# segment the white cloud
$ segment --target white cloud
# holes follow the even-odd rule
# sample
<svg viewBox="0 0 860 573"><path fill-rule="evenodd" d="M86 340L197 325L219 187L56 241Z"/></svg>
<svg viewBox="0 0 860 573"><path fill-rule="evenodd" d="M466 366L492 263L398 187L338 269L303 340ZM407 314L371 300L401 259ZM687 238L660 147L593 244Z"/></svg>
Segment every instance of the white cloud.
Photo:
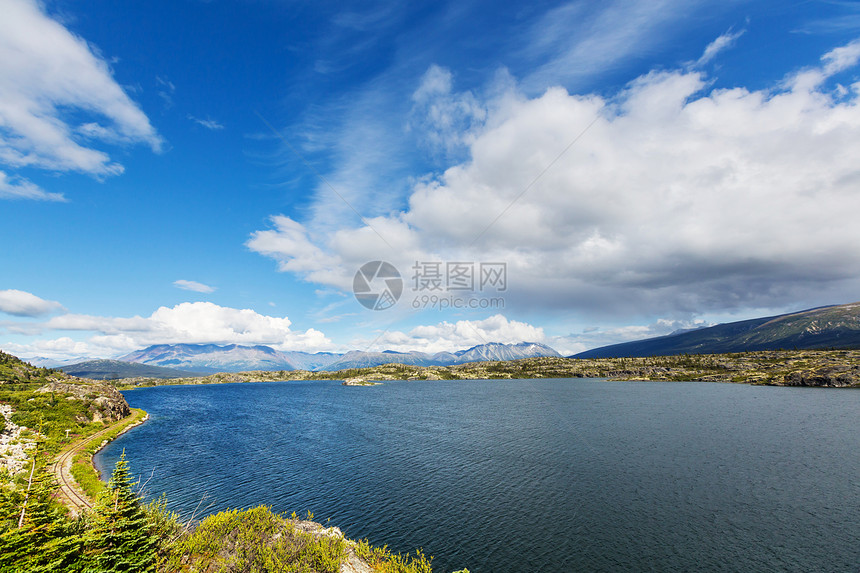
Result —
<svg viewBox="0 0 860 573"><path fill-rule="evenodd" d="M346 288L351 284L353 274L343 268L342 259L326 254L310 240L307 229L301 224L287 216L273 216L271 220L275 229L254 232L245 245L251 250L277 260L279 271L292 272L305 276L309 281Z"/></svg>
<svg viewBox="0 0 860 573"><path fill-rule="evenodd" d="M192 115L188 115L188 119L207 129L212 130L219 130L224 129L224 125L217 121L208 117L205 119L198 118Z"/></svg>
<svg viewBox="0 0 860 573"><path fill-rule="evenodd" d="M59 193L50 193L45 191L38 186L23 178L14 176L10 177L4 172L0 170L0 199L23 199L66 202L65 197Z"/></svg>
<svg viewBox="0 0 860 573"><path fill-rule="evenodd" d="M172 344L185 343L214 344L267 345L280 350L300 350L312 352L331 349L333 345L325 334L312 328L305 331L293 331L289 318L263 315L253 310L224 307L208 302L188 302L169 307L160 307L148 317L109 317L75 314L56 316L39 325L42 331L71 331L96 333L84 341L72 341L68 336L52 340L39 340L26 344L3 343L4 347L25 356L41 355L53 358L72 358L85 357L102 358L116 356L154 344Z"/></svg>
<svg viewBox="0 0 860 573"><path fill-rule="evenodd" d="M450 71L434 64L425 73L418 88L412 95L413 106L408 127L412 130L421 132L421 141L434 152L450 157L463 146L471 143L477 128L481 126L486 117L487 111L471 92L453 93L453 79Z"/></svg>
<svg viewBox="0 0 860 573"><path fill-rule="evenodd" d="M156 77L157 94L163 99L165 108L169 109L173 107L174 103L173 99L176 89L175 85L168 79L160 77Z"/></svg>
<svg viewBox="0 0 860 573"><path fill-rule="evenodd" d="M823 65L821 67L805 69L789 76L783 83L786 89L797 92L815 92L821 89L822 84L831 77L856 66L860 57L860 38L844 46L836 48L825 54L821 59ZM844 96L846 91L843 87L838 94ZM854 89L860 84L854 84Z"/></svg>
<svg viewBox="0 0 860 573"><path fill-rule="evenodd" d="M33 0L0 0L0 95L0 123L4 128L0 136L0 161L12 168L33 167L55 171L75 171L101 177L119 174L124 170L121 164L112 161L106 153L91 146L92 139L115 143L145 143L157 152L163 143L146 116L115 81L105 60L98 56L85 40L75 35L44 13L41 5ZM28 194L33 198L46 198L33 190ZM89 117L77 125L82 113Z"/></svg>
<svg viewBox="0 0 860 573"><path fill-rule="evenodd" d="M58 360L64 360L68 358L75 358L91 356L99 356L92 354L92 346L86 342L76 341L68 337L59 337L61 338L46 340L38 340L28 344L12 343L3 343L3 350L17 356L26 358L41 357Z"/></svg>
<svg viewBox="0 0 860 573"><path fill-rule="evenodd" d="M514 93L491 105L485 128L470 144L470 160L453 166L440 176L422 179L413 186L407 208L369 220L373 228L334 226L313 236L300 221L275 217L276 229L254 233L248 247L281 262L280 268L313 282L346 290L359 263L377 258L408 266L410 260L507 261L510 286L506 308L563 308L597 315L616 312L655 316L694 312L698 313L850 300L860 283L860 227L844 214L859 212L860 83L838 92L828 92L822 79L855 65L860 52L853 43L825 54L820 67L795 74L771 90L709 89L704 73L688 70L654 72L638 78L613 97L591 94L576 95L556 87L533 99ZM523 195L525 190L596 117L598 121ZM374 230L396 249L389 250Z"/></svg>
<svg viewBox="0 0 860 573"><path fill-rule="evenodd" d="M209 293L214 292L216 288L205 284L194 281L181 279L177 280L172 283L177 287L181 289L202 293Z"/></svg>
<svg viewBox="0 0 860 573"><path fill-rule="evenodd" d="M825 75L830 76L855 66L860 58L860 40L856 40L844 46L839 47L829 52L822 57L824 64L824 71Z"/></svg>
<svg viewBox="0 0 860 573"><path fill-rule="evenodd" d="M58 302L45 300L28 292L12 289L8 290L0 290L0 312L23 317L33 317L46 315L63 309L62 305Z"/></svg>
<svg viewBox="0 0 860 573"><path fill-rule="evenodd" d="M528 54L537 61L546 60L522 82L529 93L542 90L549 85L571 85L589 80L618 66L622 61L636 58L643 51L653 47L669 36L663 32L672 23L701 8L706 3L674 0L654 0L647 2L623 0L611 0L602 3L570 2L549 11L531 30L533 39L529 44Z"/></svg>
<svg viewBox="0 0 860 573"><path fill-rule="evenodd" d="M267 344L277 348L296 349L327 347L330 341L320 332L313 329L302 332L290 331L290 320L286 317L275 317L262 315L250 309L238 309L219 306L209 302L185 302L172 307L160 307L149 317L116 318L81 315L65 315L51 319L45 325L48 329L97 331L117 340L129 340L129 349L159 343Z"/></svg>
<svg viewBox="0 0 860 573"><path fill-rule="evenodd" d="M526 323L510 320L500 313L483 320L462 320L452 323L446 321L433 325L418 326L406 332L396 331L386 331L373 342L372 347L368 348L369 340L354 340L355 347L371 350L392 350L405 352L416 350L429 353L444 352L452 352L478 345L494 342L508 343L531 342L543 342L547 339L543 329Z"/></svg>
<svg viewBox="0 0 860 573"><path fill-rule="evenodd" d="M595 327L584 328L580 333L573 333L563 336L549 337L547 343L563 355L567 356L591 349L626 342L664 336L683 330L691 330L714 325L712 323L699 320L686 320L658 319L657 321L647 325L636 325L618 326L605 328Z"/></svg>
<svg viewBox="0 0 860 573"><path fill-rule="evenodd" d="M741 30L736 32L729 31L721 35L707 46L702 55L697 62L697 65L701 66L713 60L720 52L733 46L738 39L745 33L745 30Z"/></svg>

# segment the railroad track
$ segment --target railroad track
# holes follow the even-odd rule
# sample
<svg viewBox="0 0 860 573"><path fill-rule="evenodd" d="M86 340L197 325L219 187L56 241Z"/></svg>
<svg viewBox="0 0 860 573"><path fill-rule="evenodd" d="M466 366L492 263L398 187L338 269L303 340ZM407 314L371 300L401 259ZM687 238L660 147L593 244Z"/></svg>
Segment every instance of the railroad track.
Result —
<svg viewBox="0 0 860 573"><path fill-rule="evenodd" d="M61 498L71 510L73 514L79 514L93 507L92 501L83 493L78 490L78 486L71 474L71 467L75 456L92 440L107 433L112 427L108 427L80 440L59 455L53 465L52 469L59 486Z"/></svg>
<svg viewBox="0 0 860 573"><path fill-rule="evenodd" d="M93 434L79 440L59 454L52 466L52 470L59 486L59 500L66 504L74 515L78 515L93 507L93 502L79 487L71 474L71 469L75 456L84 449L87 444L96 439L107 434L117 425L127 422L124 419ZM129 428L146 419L145 418L127 427Z"/></svg>

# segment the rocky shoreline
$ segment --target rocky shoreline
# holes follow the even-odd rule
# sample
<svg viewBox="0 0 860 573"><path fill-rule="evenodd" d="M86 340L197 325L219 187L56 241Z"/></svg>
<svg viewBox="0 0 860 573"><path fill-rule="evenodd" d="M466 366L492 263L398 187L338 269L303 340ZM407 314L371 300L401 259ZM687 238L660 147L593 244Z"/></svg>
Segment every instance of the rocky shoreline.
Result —
<svg viewBox="0 0 860 573"><path fill-rule="evenodd" d="M344 380L342 383L343 386L374 386L381 385L381 382L373 381L367 379L363 377L352 377Z"/></svg>

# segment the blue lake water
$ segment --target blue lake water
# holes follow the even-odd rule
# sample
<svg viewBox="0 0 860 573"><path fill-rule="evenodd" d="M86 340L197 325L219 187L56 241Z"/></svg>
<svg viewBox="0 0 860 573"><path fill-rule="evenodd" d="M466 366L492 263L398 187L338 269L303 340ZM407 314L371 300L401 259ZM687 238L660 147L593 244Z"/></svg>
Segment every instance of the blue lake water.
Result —
<svg viewBox="0 0 860 573"><path fill-rule="evenodd" d="M620 382L564 380L390 382L378 387L346 387L337 382L289 382L145 388L124 393L131 405L149 411L151 420L116 440L95 458L98 466L109 470L123 451L153 497L166 491L171 508L189 516L201 502L207 512L265 504L280 512L315 513L315 520L339 526L350 538L361 538L403 552L420 547L434 557L434 571L449 572L466 566L474 573L605 571L860 572L860 391L764 387L711 383Z"/></svg>

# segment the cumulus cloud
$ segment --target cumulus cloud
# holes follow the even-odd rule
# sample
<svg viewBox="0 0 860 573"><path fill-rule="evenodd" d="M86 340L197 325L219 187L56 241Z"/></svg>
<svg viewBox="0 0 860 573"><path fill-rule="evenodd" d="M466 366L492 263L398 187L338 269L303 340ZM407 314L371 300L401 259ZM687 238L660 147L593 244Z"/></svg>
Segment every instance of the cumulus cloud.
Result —
<svg viewBox="0 0 860 573"><path fill-rule="evenodd" d="M322 332L312 329L300 333L290 330L291 321L286 317L277 317L262 315L250 309L239 309L224 307L208 302L185 302L172 307L160 307L148 317L105 317L69 314L52 318L43 327L52 330L68 330L95 331L104 335L97 339L101 344L129 350L152 344L165 343L262 344L271 345L277 348L297 350L328 347L331 343Z"/></svg>
<svg viewBox="0 0 860 573"><path fill-rule="evenodd" d="M64 360L70 358L77 358L89 356L98 356L98 354L92 354L93 347L86 342L74 340L68 337L61 337L56 339L38 340L28 344L12 343L3 343L3 350L19 357L25 358L42 357L55 360Z"/></svg>
<svg viewBox="0 0 860 573"><path fill-rule="evenodd" d="M463 320L452 323L447 321L432 325L418 326L406 332L398 331L386 331L374 341L371 350L384 349L406 352L413 350L417 350L429 353L442 352L451 352L490 342L517 343L525 341L532 342L545 342L546 336L542 328L525 323L507 319L504 315L498 314L483 320ZM355 347L366 348L370 341L356 340Z"/></svg>
<svg viewBox="0 0 860 573"><path fill-rule="evenodd" d="M0 290L0 312L23 317L36 317L45 315L62 310L63 308L60 302L44 300L37 296L25 291L12 289L8 290Z"/></svg>
<svg viewBox="0 0 860 573"><path fill-rule="evenodd" d="M82 39L45 14L41 5L34 0L1 0L0 7L3 17L0 21L0 126L0 161L13 169L32 167L54 171L74 171L101 177L119 174L123 171L122 165L111 160L107 153L91 146L96 141L127 144L144 143L157 152L163 143L146 116L115 81L106 62ZM51 194L39 193L30 187L29 198L44 199ZM28 186L17 184L18 191Z"/></svg>
<svg viewBox="0 0 860 573"><path fill-rule="evenodd" d="M181 289L202 293L213 293L217 288L195 281L181 279L174 281L173 285Z"/></svg>
<svg viewBox="0 0 860 573"><path fill-rule="evenodd" d="M249 248L279 261L281 268L314 282L346 289L358 263L379 258L408 266L410 260L500 260L508 263L507 308L563 308L596 314L618 311L652 316L725 311L741 308L772 308L801 301L850 300L860 281L860 229L847 214L860 210L858 155L860 151L860 83L829 90L830 79L856 65L860 51L856 42L826 53L817 68L798 71L768 90L713 89L701 70L655 71L636 79L616 95L573 94L556 87L533 99L514 93L490 109L485 128L469 144L470 158L435 177L420 179L412 188L407 208L354 228L337 227L313 239L300 221L275 218L277 228L253 234ZM587 132L547 171L547 167L587 127ZM382 234L395 253L373 235Z"/></svg>
<svg viewBox="0 0 860 573"><path fill-rule="evenodd" d="M224 307L208 302L188 302L169 307L160 307L148 317L107 317L71 313L53 317L38 326L40 331L73 331L95 333L84 341L74 341L66 336L51 340L41 340L26 344L4 343L4 348L28 356L40 355L52 358L105 357L115 356L155 344L174 344L185 343L214 344L267 345L280 350L300 350L312 352L331 349L333 345L324 333L311 328L305 331L292 331L290 318L262 315L253 310ZM26 332L31 335L37 332Z"/></svg>

